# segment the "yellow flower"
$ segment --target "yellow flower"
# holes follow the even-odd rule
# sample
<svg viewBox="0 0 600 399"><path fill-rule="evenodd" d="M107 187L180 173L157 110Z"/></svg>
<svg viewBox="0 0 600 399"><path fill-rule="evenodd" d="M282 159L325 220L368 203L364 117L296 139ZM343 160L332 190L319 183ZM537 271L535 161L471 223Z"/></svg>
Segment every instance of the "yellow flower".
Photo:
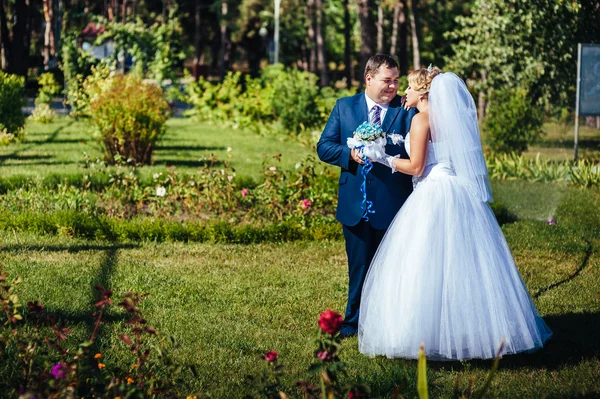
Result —
<svg viewBox="0 0 600 399"><path fill-rule="evenodd" d="M131 368L134 369L138 368L138 365L137 364L133 364L132 363Z"/></svg>
<svg viewBox="0 0 600 399"><path fill-rule="evenodd" d="M185 398L188 399L197 399L197 396L195 395L191 396L193 395L189 395Z"/></svg>
<svg viewBox="0 0 600 399"><path fill-rule="evenodd" d="M94 355L94 359L98 359L102 357L102 354L100 353L98 353Z"/></svg>
<svg viewBox="0 0 600 399"><path fill-rule="evenodd" d="M105 368L106 366L106 365L102 363L98 363L98 368L101 369Z"/></svg>
<svg viewBox="0 0 600 399"><path fill-rule="evenodd" d="M126 379L127 383L128 384L132 384L136 381L134 379L128 376Z"/></svg>

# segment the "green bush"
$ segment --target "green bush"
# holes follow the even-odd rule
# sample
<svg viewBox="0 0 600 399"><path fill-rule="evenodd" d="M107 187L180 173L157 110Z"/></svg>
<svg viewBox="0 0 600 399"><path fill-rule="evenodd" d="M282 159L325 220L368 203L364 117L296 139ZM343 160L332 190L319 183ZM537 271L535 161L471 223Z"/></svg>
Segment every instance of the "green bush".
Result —
<svg viewBox="0 0 600 399"><path fill-rule="evenodd" d="M22 109L25 105L24 85L25 79L19 76L5 73L0 70L0 131L4 131L4 134L9 134L22 140L24 131L25 119Z"/></svg>
<svg viewBox="0 0 600 399"><path fill-rule="evenodd" d="M186 91L188 101L194 105L193 115L200 120L217 123L236 128L245 128L259 133L270 132L278 132L295 136L304 131L321 128L326 121L337 98L354 94L354 90L337 90L327 87L321 90L317 85L317 75L292 69L286 69L280 64L269 66L263 69L259 78L244 77L239 73L229 72L222 82L214 84L202 79L187 86Z"/></svg>
<svg viewBox="0 0 600 399"><path fill-rule="evenodd" d="M169 110L168 104L164 98L160 88L144 82L133 75L121 75L108 78L103 84L94 84L85 88L90 99L89 110L92 123L100 135L104 145L107 162L116 163L121 159L130 159L139 164L149 164L156 142L164 132Z"/></svg>
<svg viewBox="0 0 600 399"><path fill-rule="evenodd" d="M493 151L503 153L509 153L513 152L520 154L526 150L528 146L538 141L541 137L544 114L542 109L534 105L527 89L503 89L492 93L490 97L490 107L484 122L484 130L488 144Z"/></svg>
<svg viewBox="0 0 600 399"><path fill-rule="evenodd" d="M54 96L60 92L60 87L52 73L47 72L40 75L38 79L38 83L39 87L38 95L35 100L35 105L46 104L50 104Z"/></svg>
<svg viewBox="0 0 600 399"><path fill-rule="evenodd" d="M273 108L275 118L280 124L285 131L294 135L319 123L321 119L319 113L316 102L319 91L317 84L318 77L313 74L292 69L277 76L272 83L271 107Z"/></svg>

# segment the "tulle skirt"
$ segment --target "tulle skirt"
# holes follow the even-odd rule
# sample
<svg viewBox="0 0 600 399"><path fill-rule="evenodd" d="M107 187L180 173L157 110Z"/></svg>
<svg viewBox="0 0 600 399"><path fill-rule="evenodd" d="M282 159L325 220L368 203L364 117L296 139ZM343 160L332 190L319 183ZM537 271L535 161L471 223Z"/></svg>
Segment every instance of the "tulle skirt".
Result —
<svg viewBox="0 0 600 399"><path fill-rule="evenodd" d="M424 343L427 358L434 360L459 360L475 358L493 358L501 344L505 342L502 355L540 349L552 333L538 314L515 264L507 243L489 205L476 199L443 164L436 168L418 184L391 224L372 262L363 288L359 320L359 351L368 356L383 355L390 357L417 358L420 344Z"/></svg>

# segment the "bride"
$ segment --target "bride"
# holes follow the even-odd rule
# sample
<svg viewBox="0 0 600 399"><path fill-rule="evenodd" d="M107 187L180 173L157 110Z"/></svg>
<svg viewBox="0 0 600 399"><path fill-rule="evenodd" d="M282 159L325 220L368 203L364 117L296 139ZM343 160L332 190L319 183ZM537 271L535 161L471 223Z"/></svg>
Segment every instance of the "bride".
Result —
<svg viewBox="0 0 600 399"><path fill-rule="evenodd" d="M431 67L410 72L406 105L419 109L404 144L411 159L401 159L388 156L372 160L389 166L393 171L413 175L414 191L395 217L373 259L363 288L359 321L359 351L369 356L382 355L390 357L418 358L420 342L424 343L427 358L434 360L459 360L475 358L493 358L504 339L503 355L541 348L552 334L537 312L517 269L503 234L487 202L492 200L487 170L482 151L474 102L463 81L451 73L440 73L439 69Z"/></svg>

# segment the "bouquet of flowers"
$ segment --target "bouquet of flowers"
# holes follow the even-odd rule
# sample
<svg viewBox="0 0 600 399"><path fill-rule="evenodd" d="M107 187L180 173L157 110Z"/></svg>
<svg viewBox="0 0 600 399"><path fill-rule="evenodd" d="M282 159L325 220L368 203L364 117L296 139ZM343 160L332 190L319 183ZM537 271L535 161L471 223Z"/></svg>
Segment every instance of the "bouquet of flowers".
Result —
<svg viewBox="0 0 600 399"><path fill-rule="evenodd" d="M379 125L371 122L363 122L355 131L353 137L347 139L347 144L349 148L355 149L361 151L366 162L370 163L367 159L382 157L385 153L385 146L387 142L386 134Z"/></svg>
<svg viewBox="0 0 600 399"><path fill-rule="evenodd" d="M372 208L373 204L372 201L367 200L366 187L367 176L373 167L370 158L380 158L385 156L385 146L387 142L386 134L379 125L371 122L363 122L355 131L352 137L347 139L347 147L361 151L365 164L362 169L361 173L363 177L363 181L361 185L361 191L363 198L361 206L363 210L363 217L367 222L369 219L368 215L376 212Z"/></svg>

